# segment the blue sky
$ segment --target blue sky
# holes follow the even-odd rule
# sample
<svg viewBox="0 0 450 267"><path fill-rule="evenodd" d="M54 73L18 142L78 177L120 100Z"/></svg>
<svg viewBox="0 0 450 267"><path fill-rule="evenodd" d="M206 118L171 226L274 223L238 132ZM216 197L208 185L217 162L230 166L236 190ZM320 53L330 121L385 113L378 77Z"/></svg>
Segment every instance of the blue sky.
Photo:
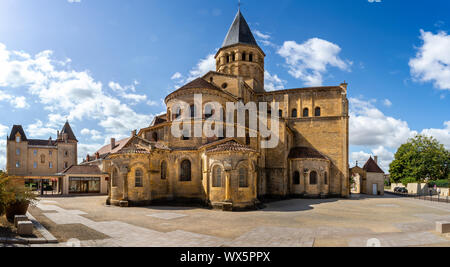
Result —
<svg viewBox="0 0 450 267"><path fill-rule="evenodd" d="M212 56L220 46L237 11L237 1L211 0L173 0L167 1L139 0L0 0L0 134L6 136L13 124L22 124L30 138L47 138L61 128L65 120L69 119L80 141L79 158L83 157L108 141L110 137L125 137L132 129L147 127L154 116L166 110L161 101L171 90L213 68ZM433 135L450 148L449 92L450 88L450 38L447 34L450 29L450 1L415 1L383 0L379 2L364 0L282 0L278 1L243 0L242 11L266 55L266 84L268 90L320 85L337 85L344 81L348 81L351 115L351 164L367 160L369 155L380 155L382 167L386 170L398 146L417 133ZM0 142L0 169L5 165L5 142L3 137Z"/></svg>

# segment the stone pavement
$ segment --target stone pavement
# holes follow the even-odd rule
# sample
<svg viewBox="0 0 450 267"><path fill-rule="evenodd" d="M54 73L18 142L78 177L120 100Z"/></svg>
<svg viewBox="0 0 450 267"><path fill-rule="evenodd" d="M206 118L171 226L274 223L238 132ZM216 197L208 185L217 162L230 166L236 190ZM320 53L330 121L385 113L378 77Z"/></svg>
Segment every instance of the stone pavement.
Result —
<svg viewBox="0 0 450 267"><path fill-rule="evenodd" d="M348 200L306 200L298 199L271 203L263 210L251 212L230 213L194 208L158 207L130 208L107 207L103 204L104 197L78 197L74 198L57 198L40 202L37 207L48 219L57 225L82 225L107 237L102 239L77 241L77 237L57 246L101 246L112 247L116 246L147 247L299 247L326 246L367 246L369 240L375 239L382 246L392 247L415 246L450 246L450 236L441 236L434 232L435 221L450 220L450 205L391 197L369 198L360 197Z"/></svg>

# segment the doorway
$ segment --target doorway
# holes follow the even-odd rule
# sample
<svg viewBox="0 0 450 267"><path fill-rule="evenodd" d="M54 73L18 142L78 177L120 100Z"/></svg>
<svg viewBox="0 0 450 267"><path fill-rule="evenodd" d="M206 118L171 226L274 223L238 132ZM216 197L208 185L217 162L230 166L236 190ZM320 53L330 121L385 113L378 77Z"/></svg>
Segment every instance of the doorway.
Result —
<svg viewBox="0 0 450 267"><path fill-rule="evenodd" d="M378 185L377 184L373 184L373 195L378 195Z"/></svg>

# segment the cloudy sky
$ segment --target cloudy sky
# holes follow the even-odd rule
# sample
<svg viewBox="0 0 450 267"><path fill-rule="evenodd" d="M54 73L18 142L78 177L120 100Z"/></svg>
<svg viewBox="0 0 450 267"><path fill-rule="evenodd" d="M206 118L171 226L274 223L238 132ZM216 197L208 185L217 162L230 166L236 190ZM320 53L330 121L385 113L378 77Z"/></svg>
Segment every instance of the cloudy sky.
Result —
<svg viewBox="0 0 450 267"><path fill-rule="evenodd" d="M214 68L213 56L221 44L237 10L237 0L168 0L0 0L0 136L0 169L5 167L5 139L13 124L22 124L29 138L54 138L66 119L70 121L79 140L79 158L83 157L108 142L110 137L120 138L128 135L131 130L148 126L154 116L166 110L162 99L180 85L201 75ZM371 155L379 155L382 167L386 170L398 146L417 133L432 135L450 148L450 34L450 1L336 0L243 0L242 10L260 45L266 53L266 90L326 85L338 85L345 80L349 83L349 94L351 114L351 165L365 161Z"/></svg>

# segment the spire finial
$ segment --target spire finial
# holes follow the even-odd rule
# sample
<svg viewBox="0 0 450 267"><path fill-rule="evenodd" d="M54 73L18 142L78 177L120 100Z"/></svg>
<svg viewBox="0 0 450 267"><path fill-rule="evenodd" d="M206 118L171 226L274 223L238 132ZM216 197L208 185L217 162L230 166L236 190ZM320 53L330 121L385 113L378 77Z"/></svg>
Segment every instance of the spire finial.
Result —
<svg viewBox="0 0 450 267"><path fill-rule="evenodd" d="M241 0L238 0L238 9L240 12L241 6Z"/></svg>

